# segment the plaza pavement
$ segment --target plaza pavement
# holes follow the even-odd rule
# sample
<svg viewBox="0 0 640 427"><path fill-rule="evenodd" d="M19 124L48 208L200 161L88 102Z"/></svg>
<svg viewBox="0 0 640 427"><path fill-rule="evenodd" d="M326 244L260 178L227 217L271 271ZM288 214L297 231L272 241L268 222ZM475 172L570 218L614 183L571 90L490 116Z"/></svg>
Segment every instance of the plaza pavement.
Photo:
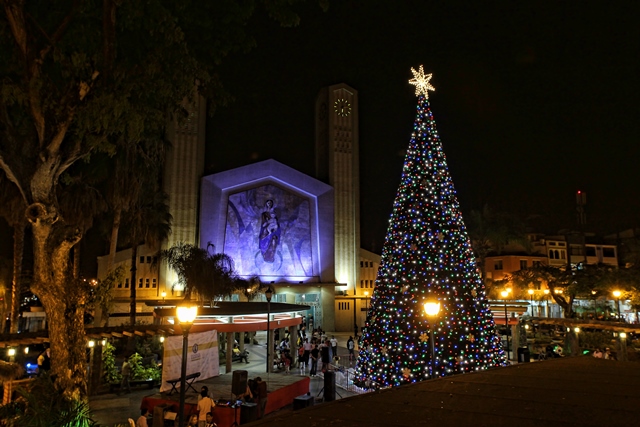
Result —
<svg viewBox="0 0 640 427"><path fill-rule="evenodd" d="M105 393L90 397L90 406L94 420L102 427L113 427L117 425L126 425L128 418L137 419L140 414L140 406L144 397L160 397L158 389L137 388L126 394ZM293 383L305 376L309 376L309 369L306 370L306 375L302 375L299 368L293 368L288 375L281 372L266 374L266 346L262 344L246 344L246 349L249 353L249 363L239 362L234 362L232 366L233 370L248 370L248 378L254 378L258 376L267 381L270 391ZM214 400L231 398L231 389L232 373L225 373L225 367L223 363L220 367L221 375L194 383L194 387L199 390L202 385L207 385ZM322 402L324 392L323 388L324 384L322 377L313 377L310 382L309 391L314 398L317 404ZM339 342L338 356L347 355L346 343L350 334L340 333L334 333ZM337 387L336 399L346 398L355 394ZM265 418L276 416L292 411L293 407L289 406L271 414L267 414ZM186 403L197 403L197 395L190 390L186 395ZM264 343L266 334L259 332L257 336L258 342ZM169 398L178 401L180 393L174 393Z"/></svg>
<svg viewBox="0 0 640 427"><path fill-rule="evenodd" d="M293 411L290 406L247 425L256 426L313 425L384 427L391 426L507 426L625 426L638 425L640 402L640 362L624 362L598 359L588 356L580 356L517 364L508 367L470 374L448 377L356 396L339 388L337 400L320 404L322 379L312 378L309 391L315 396L320 395L314 407ZM138 414L142 398L154 392L150 390L140 390L124 396L111 394L93 397L90 402L94 417L101 425L110 427ZM233 369L247 369L250 379L258 375L265 379L264 345L246 346L250 352L250 364L234 362ZM270 374L268 380L272 388L299 375L295 370L291 375ZM347 353L345 346L348 335L336 333L339 343L339 356ZM205 381L216 381L218 377Z"/></svg>

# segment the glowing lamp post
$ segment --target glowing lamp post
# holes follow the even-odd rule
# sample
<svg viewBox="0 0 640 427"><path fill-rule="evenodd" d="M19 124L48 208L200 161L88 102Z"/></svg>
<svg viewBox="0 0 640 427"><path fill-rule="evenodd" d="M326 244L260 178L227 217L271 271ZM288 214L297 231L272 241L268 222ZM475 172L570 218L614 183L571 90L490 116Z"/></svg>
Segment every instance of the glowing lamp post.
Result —
<svg viewBox="0 0 640 427"><path fill-rule="evenodd" d="M431 334L430 332L431 354L431 372L430 379L434 378L435 366L435 346L434 342L435 328L435 319L438 314L440 310L440 302L429 301L424 304L425 313L429 319Z"/></svg>
<svg viewBox="0 0 640 427"><path fill-rule="evenodd" d="M507 298L510 292L505 290L501 292L501 295L504 299L505 324L506 331L505 329L507 344L507 359L510 360L510 352L509 331L508 321L507 304Z"/></svg>
<svg viewBox="0 0 640 427"><path fill-rule="evenodd" d="M184 409L186 386L187 356L189 331L197 316L197 305L188 300L186 300L176 307L176 316L180 325L183 334L182 355L181 374L180 391L179 414L179 426L181 427L186 424Z"/></svg>
<svg viewBox="0 0 640 427"><path fill-rule="evenodd" d="M621 321L622 319L620 307L620 303L621 291L617 290L612 292L614 293L613 294L616 299L617 305L617 312L619 320Z"/></svg>
<svg viewBox="0 0 640 427"><path fill-rule="evenodd" d="M270 372L271 368L270 364L271 362L270 358L272 345L270 339L270 304L273 294L273 289L269 286L265 292L265 297L267 301L267 336L266 371L268 373Z"/></svg>
<svg viewBox="0 0 640 427"><path fill-rule="evenodd" d="M534 316L533 301L534 290L529 288L528 293L530 296L531 315L532 317Z"/></svg>

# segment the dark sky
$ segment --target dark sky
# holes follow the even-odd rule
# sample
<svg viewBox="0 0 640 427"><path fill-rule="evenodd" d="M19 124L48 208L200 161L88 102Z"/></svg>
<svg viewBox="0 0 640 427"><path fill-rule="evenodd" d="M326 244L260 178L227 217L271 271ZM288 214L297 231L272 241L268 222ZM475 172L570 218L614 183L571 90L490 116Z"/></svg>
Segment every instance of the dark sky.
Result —
<svg viewBox="0 0 640 427"><path fill-rule="evenodd" d="M638 224L640 201L640 131L638 124L640 29L636 1L594 2L480 2L384 1L372 0L332 1L328 12L322 12L314 0L302 7L300 27L282 28L261 18L252 23L258 45L251 53L230 57L222 69L222 80L237 102L218 111L208 125L207 173L212 173L271 158L314 176L314 101L321 87L344 82L358 90L360 110L361 216L363 247L380 253L413 126L417 99L408 81L412 76L409 68L423 64L426 73L433 73L430 102L463 213L487 203L496 210L538 216L534 223L545 233L575 226L575 190L587 191L587 225L596 231L607 232Z"/></svg>

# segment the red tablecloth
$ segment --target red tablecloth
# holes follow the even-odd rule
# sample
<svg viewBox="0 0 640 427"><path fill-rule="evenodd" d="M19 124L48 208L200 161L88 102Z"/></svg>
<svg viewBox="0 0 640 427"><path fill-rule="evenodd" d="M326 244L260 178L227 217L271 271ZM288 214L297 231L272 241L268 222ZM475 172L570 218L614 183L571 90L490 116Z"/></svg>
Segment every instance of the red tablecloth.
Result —
<svg viewBox="0 0 640 427"><path fill-rule="evenodd" d="M295 397L305 394L309 392L310 378L306 377L300 381L268 393L268 398L265 413L266 414L276 411L288 405L292 404Z"/></svg>

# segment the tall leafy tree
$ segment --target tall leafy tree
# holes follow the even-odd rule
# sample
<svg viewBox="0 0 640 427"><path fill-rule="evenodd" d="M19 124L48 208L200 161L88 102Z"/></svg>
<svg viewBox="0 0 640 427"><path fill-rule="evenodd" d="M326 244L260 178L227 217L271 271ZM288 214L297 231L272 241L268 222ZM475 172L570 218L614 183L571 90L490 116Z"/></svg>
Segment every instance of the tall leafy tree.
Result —
<svg viewBox="0 0 640 427"><path fill-rule="evenodd" d="M96 186L96 178L86 171L87 164L81 163L76 166L82 166L73 174L65 174L62 179L63 183L58 190L58 196L61 215L72 223L76 224L82 237L93 226L94 218L107 210L107 206L103 196ZM81 239L73 247L72 276L77 279L80 278Z"/></svg>
<svg viewBox="0 0 640 427"><path fill-rule="evenodd" d="M169 211L168 196L158 188L157 183L147 181L147 187L140 192L138 198L130 207L125 216L125 242L131 247L130 294L130 324L135 326L136 318L136 299L138 246L145 244L152 249L157 249L162 242L168 237L171 231L172 216Z"/></svg>
<svg viewBox="0 0 640 427"><path fill-rule="evenodd" d="M26 208L26 204L15 187L4 177L0 177L0 187L2 190L0 193L0 215L2 215L13 230L13 253L12 276L12 283L10 297L9 320L11 333L17 333L19 325L18 322L20 311L20 301L23 290L22 281L22 269L25 241L25 233L28 226L28 222L24 214Z"/></svg>
<svg viewBox="0 0 640 427"><path fill-rule="evenodd" d="M525 296L524 291L529 287L549 290L549 297L562 308L564 318L571 318L575 316L574 303L577 298L591 299L594 294L609 293L613 285L619 281L620 273L617 268L602 264L593 265L579 264L574 268L558 267L542 265L532 267L518 271L507 277L502 281L512 284L519 289L515 290Z"/></svg>
<svg viewBox="0 0 640 427"><path fill-rule="evenodd" d="M119 150L108 162L112 167L112 174L107 182L106 189L107 201L111 209L112 226L109 240L110 244L107 265L108 272L112 269L118 245L118 237L123 215L137 206L145 182L157 182L163 167L166 142L160 133L152 134L145 132L145 138L138 144L129 144L121 139L117 143Z"/></svg>
<svg viewBox="0 0 640 427"><path fill-rule="evenodd" d="M195 83L203 94L222 93L215 67L229 52L252 45L246 24L259 5L264 5L274 18L296 24L297 17L289 12L290 0L191 2L168 2L163 0L90 2L69 0L54 2L28 2L24 0L0 0L3 12L0 25L0 167L21 195L33 233L34 271L32 290L43 303L48 320L53 372L64 398L79 399L86 396L86 386L83 317L90 291L71 281L70 251L82 237L82 228L61 211L57 191L62 175L80 159L88 159L97 151L116 152L115 142L121 138L129 144L139 144L144 130L162 129L167 120L182 115L181 103L192 96ZM202 45L197 33L216 42Z"/></svg>

